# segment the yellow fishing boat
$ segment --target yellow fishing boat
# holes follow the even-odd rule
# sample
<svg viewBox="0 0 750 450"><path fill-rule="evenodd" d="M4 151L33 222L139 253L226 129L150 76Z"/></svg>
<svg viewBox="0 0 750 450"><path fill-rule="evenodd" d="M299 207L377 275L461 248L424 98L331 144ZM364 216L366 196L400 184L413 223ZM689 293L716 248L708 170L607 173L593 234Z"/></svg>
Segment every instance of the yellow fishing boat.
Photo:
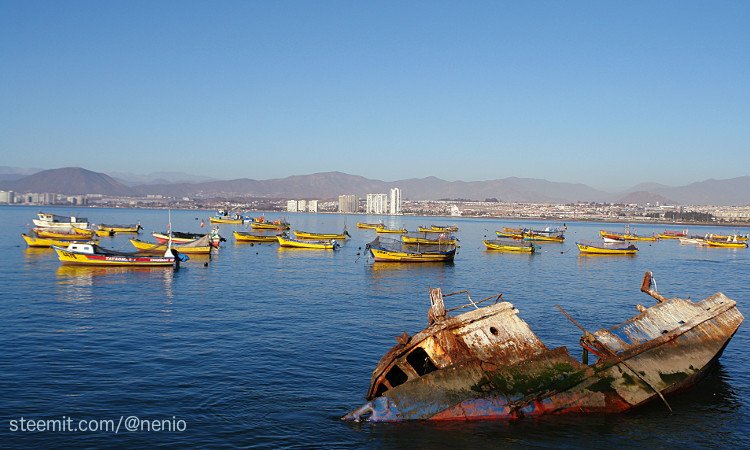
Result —
<svg viewBox="0 0 750 450"><path fill-rule="evenodd" d="M656 236L660 239L675 239L684 238L688 237L688 229L682 231L670 230L666 230L662 233L660 233Z"/></svg>
<svg viewBox="0 0 750 450"><path fill-rule="evenodd" d="M106 266L168 266L179 265L179 261L188 259L187 255L176 255L170 250L169 254L165 254L161 256L152 256L135 253L121 252L102 248L94 244L71 244L66 247L52 246L62 264L72 264Z"/></svg>
<svg viewBox="0 0 750 450"><path fill-rule="evenodd" d="M344 240L351 236L349 234L345 229L342 233L316 233L303 231L299 230L295 230L294 234L297 239L308 240L320 240L337 239Z"/></svg>
<svg viewBox="0 0 750 450"><path fill-rule="evenodd" d="M356 224L357 228L366 229L376 229L379 227L385 227L385 224L381 222L379 223L367 223L359 222Z"/></svg>
<svg viewBox="0 0 750 450"><path fill-rule="evenodd" d="M92 241L88 240L72 241L66 240L62 240L46 238L40 238L32 236L22 233L21 235L29 247L44 247L48 248L54 246L67 247L68 244L73 243L77 243L81 244L92 243Z"/></svg>
<svg viewBox="0 0 750 450"><path fill-rule="evenodd" d="M421 245L416 248L409 246L405 246L402 242L392 239L382 240L378 237L373 241L367 244L367 248L375 261L392 262L448 262L453 261L456 251L456 245Z"/></svg>
<svg viewBox="0 0 750 450"><path fill-rule="evenodd" d="M425 234L423 237L415 236L402 235L401 240L403 243L412 245L417 244L449 245L456 245L458 241L454 236L450 236L445 238L427 238Z"/></svg>
<svg viewBox="0 0 750 450"><path fill-rule="evenodd" d="M105 236L112 235L116 233L139 233L143 228L139 223L132 225L121 225L99 224L93 227L95 232L100 236Z"/></svg>
<svg viewBox="0 0 750 450"><path fill-rule="evenodd" d="M213 216L209 218L210 223L232 224L242 224L245 220L241 218L223 217L215 217Z"/></svg>
<svg viewBox="0 0 750 450"><path fill-rule="evenodd" d="M555 242L560 243L564 242L564 234L541 234L534 231L530 231L523 234L523 240L527 241L550 242Z"/></svg>
<svg viewBox="0 0 750 450"><path fill-rule="evenodd" d="M719 241L730 241L734 240L739 241L748 241L748 236L744 235L726 235L712 234L708 234L706 238L709 239Z"/></svg>
<svg viewBox="0 0 750 450"><path fill-rule="evenodd" d="M187 243L179 244L172 243L172 248L181 253L190 254L209 254L213 248L210 244L210 236L205 236L201 238ZM163 253L167 251L168 244L153 243L144 241L137 239L130 239L130 243L141 253Z"/></svg>
<svg viewBox="0 0 750 450"><path fill-rule="evenodd" d="M34 228L33 231L37 236L37 237L61 240L85 240L93 238L93 232L90 230L86 230L71 228L71 232L65 232L61 230L53 231L49 229L38 228Z"/></svg>
<svg viewBox="0 0 750 450"><path fill-rule="evenodd" d="M589 243L585 243L577 242L576 244L581 254L604 255L634 255L639 250L632 243L626 247L621 245L615 246L600 245Z"/></svg>
<svg viewBox="0 0 750 450"><path fill-rule="evenodd" d="M388 228L384 226L380 226L374 229L377 233L390 234L406 234L408 231L404 228L398 229L394 229Z"/></svg>
<svg viewBox="0 0 750 450"><path fill-rule="evenodd" d="M286 222L277 221L275 222L254 222L250 223L250 228L258 230L290 230L290 224Z"/></svg>
<svg viewBox="0 0 750 450"><path fill-rule="evenodd" d="M316 241L308 240L299 240L281 236L277 236L280 247L308 249L315 249L336 250L340 245L334 240L320 240Z"/></svg>
<svg viewBox="0 0 750 450"><path fill-rule="evenodd" d="M731 239L725 240L718 240L709 238L704 240L704 243L709 247L735 248L747 248L749 243Z"/></svg>
<svg viewBox="0 0 750 450"><path fill-rule="evenodd" d="M255 234L247 232L234 231L233 234L236 242L247 242L256 243L269 242L274 243L279 242L276 235Z"/></svg>
<svg viewBox="0 0 750 450"><path fill-rule="evenodd" d="M605 237L609 239L616 240L639 241L655 241L658 239L656 235L648 236L641 236L637 234L631 232L626 229L626 233L620 233L603 230L600 230L600 236Z"/></svg>
<svg viewBox="0 0 750 450"><path fill-rule="evenodd" d="M424 233L444 233L457 232L459 227L453 226L448 226L432 225L429 227L425 227L421 226L417 227L417 231Z"/></svg>
<svg viewBox="0 0 750 450"><path fill-rule="evenodd" d="M483 240L485 247L489 250L508 252L529 253L533 253L536 251L536 247L531 243L514 241L515 240L499 239L495 239L493 240Z"/></svg>
<svg viewBox="0 0 750 450"><path fill-rule="evenodd" d="M520 240L524 238L524 230L520 229L515 229L503 228L505 229L496 231L496 235L500 238L509 238L513 239Z"/></svg>

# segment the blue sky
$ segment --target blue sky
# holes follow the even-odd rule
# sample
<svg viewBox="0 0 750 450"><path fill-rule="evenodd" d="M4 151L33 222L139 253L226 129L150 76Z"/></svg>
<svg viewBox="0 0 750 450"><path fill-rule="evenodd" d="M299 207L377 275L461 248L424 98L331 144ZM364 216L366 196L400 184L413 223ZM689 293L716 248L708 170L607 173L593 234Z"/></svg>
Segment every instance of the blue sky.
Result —
<svg viewBox="0 0 750 450"><path fill-rule="evenodd" d="M647 181L679 186L711 178L724 179L750 174L750 1L571 1L492 2L232 1L0 1L0 165L47 168L79 166L96 171L146 173L169 170L222 178L274 178L325 171L340 171L388 181L434 175L449 180L483 180L515 176L581 183L610 191Z"/></svg>

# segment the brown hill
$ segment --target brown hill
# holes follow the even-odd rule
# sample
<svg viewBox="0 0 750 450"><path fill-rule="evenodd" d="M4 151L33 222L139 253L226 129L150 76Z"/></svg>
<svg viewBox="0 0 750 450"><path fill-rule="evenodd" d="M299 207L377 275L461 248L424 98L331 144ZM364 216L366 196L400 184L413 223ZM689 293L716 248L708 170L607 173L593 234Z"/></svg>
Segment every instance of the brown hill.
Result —
<svg viewBox="0 0 750 450"><path fill-rule="evenodd" d="M115 196L127 196L136 195L135 191L118 182L108 175L80 168L69 167L57 169L45 170L8 183L3 183L8 188L20 192L46 192L70 195L91 194L99 194Z"/></svg>

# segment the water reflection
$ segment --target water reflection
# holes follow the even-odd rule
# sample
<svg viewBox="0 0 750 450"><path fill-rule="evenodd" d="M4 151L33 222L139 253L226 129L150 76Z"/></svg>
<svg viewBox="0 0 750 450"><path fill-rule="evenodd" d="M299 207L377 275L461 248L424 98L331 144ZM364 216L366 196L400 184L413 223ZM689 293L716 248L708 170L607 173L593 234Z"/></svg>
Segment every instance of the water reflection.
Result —
<svg viewBox="0 0 750 450"><path fill-rule="evenodd" d="M52 248L34 247L27 247L24 252L24 258L29 262L37 260L44 259L56 258L56 254Z"/></svg>
<svg viewBox="0 0 750 450"><path fill-rule="evenodd" d="M161 280L165 294L170 300L173 296L172 282L175 274L173 267L128 267L124 266L108 267L64 265L60 265L56 272L58 286L64 289L62 299L77 301L89 301L92 296L92 291L95 286L142 284L150 280Z"/></svg>

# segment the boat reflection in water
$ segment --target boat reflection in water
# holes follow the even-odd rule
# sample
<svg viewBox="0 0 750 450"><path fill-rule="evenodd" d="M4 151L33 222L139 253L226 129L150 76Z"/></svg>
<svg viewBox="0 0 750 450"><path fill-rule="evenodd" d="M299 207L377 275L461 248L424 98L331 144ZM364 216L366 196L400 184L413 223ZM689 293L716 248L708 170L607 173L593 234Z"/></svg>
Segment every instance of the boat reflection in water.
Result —
<svg viewBox="0 0 750 450"><path fill-rule="evenodd" d="M173 268L168 266L154 267L136 267L120 266L110 267L75 265L60 265L57 270L58 285L67 291L61 298L71 300L81 300L86 301L92 299L92 289L98 286L110 286L140 284L146 284L153 285L153 282L162 282L164 293L169 299L173 297L172 283L176 272Z"/></svg>

